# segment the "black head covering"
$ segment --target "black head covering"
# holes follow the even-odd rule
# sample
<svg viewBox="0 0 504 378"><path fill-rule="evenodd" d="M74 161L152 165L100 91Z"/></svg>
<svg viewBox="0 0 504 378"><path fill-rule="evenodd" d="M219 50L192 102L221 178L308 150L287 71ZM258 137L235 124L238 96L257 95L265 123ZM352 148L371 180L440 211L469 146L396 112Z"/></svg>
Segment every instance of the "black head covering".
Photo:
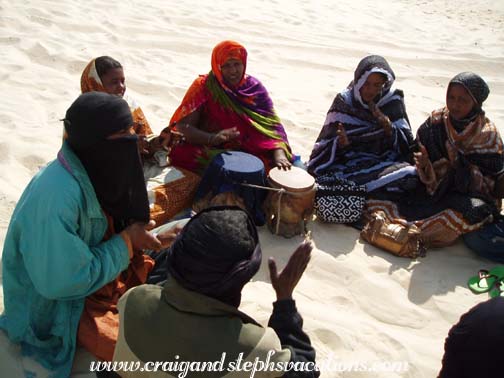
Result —
<svg viewBox="0 0 504 378"><path fill-rule="evenodd" d="M81 95L77 98L67 111L64 124L68 135L67 141L74 150L82 150L91 147L96 143L104 140L111 135L132 126L133 122L131 112L127 103L120 97L101 92L89 92Z"/></svg>
<svg viewBox="0 0 504 378"><path fill-rule="evenodd" d="M476 104L467 116L463 119L457 120L450 116L450 120L457 131L460 132L480 114L485 112L482 109L482 104L488 96L490 91L488 86L484 80L477 74L470 72L462 72L454 77L449 83L447 91L447 97L451 84L458 84L463 86L472 98Z"/></svg>
<svg viewBox="0 0 504 378"><path fill-rule="evenodd" d="M255 225L249 214L240 208L232 206L223 206L204 209L188 222L168 252L167 261L167 267L172 276L185 288L214 298L236 307L240 304L242 287L258 272L260 266L262 255Z"/></svg>
<svg viewBox="0 0 504 378"><path fill-rule="evenodd" d="M127 103L120 97L100 92L89 92L81 95L77 98L67 111L64 121L66 131L68 135L67 141L80 160L87 172L96 193L97 198L103 208L114 220L115 231L119 232L134 221L149 222L149 208L142 167L137 145L138 136L131 135L109 140L108 136L130 127L133 123L131 112Z"/></svg>
<svg viewBox="0 0 504 378"><path fill-rule="evenodd" d="M502 347L504 343L504 297L496 297L477 305L461 317L459 322L451 329L445 342L445 352L442 363L442 367L439 378L494 377L503 376L502 359Z"/></svg>
<svg viewBox="0 0 504 378"><path fill-rule="evenodd" d="M380 73L385 76L387 80L384 85L380 94L374 99L376 103L382 97L389 92L395 80L395 75L388 63L382 56L375 55L371 55L362 59L359 63L354 73L354 80L350 83L349 87L353 87L353 95L363 106L364 104L360 96L360 90L366 81L369 75L373 73Z"/></svg>
<svg viewBox="0 0 504 378"><path fill-rule="evenodd" d="M470 72L462 72L455 76L449 83L448 90L451 84L460 84L466 89L473 99L478 106L478 110L480 110L484 101L486 100L490 92L490 90L486 82L478 75L474 73Z"/></svg>
<svg viewBox="0 0 504 378"><path fill-rule="evenodd" d="M357 83L364 73L365 73L373 68L380 68L389 73L395 81L395 74L386 60L386 59L381 56L375 55L371 55L362 59L359 63L354 73L354 83Z"/></svg>

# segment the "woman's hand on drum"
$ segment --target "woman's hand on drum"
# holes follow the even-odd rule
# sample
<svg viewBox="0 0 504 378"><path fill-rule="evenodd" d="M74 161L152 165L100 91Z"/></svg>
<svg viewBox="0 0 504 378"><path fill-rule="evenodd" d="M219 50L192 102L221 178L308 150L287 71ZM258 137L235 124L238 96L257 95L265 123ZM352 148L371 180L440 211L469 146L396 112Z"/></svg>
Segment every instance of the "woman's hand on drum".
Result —
<svg viewBox="0 0 504 378"><path fill-rule="evenodd" d="M239 138L240 134L236 127L231 128L222 130L217 133L213 134L210 134L208 142L208 145L213 146L217 146L226 143L232 142Z"/></svg>
<svg viewBox="0 0 504 378"><path fill-rule="evenodd" d="M312 242L305 240L299 245L290 258L283 270L279 274L278 272L275 260L271 257L268 262L269 265L270 277L272 285L276 293L277 300L292 299L292 296L294 289L302 276L310 259L313 246Z"/></svg>
<svg viewBox="0 0 504 378"><path fill-rule="evenodd" d="M292 165L290 161L288 159L283 149L276 149L275 151L274 149L273 157L276 168L277 167L280 169L286 170L290 170L290 169Z"/></svg>

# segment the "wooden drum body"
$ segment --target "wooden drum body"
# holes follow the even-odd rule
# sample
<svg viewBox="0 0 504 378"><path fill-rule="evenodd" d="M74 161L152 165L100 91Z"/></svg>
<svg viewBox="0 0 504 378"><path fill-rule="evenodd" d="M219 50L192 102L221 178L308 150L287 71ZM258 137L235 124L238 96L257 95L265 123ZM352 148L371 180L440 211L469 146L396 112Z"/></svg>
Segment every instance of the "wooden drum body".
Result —
<svg viewBox="0 0 504 378"><path fill-rule="evenodd" d="M291 170L285 171L278 168L274 168L269 172L268 179L269 183L272 188L279 189L278 191L270 191L264 203L264 209L266 216L266 221L271 232L289 238L306 232L306 222L312 218L315 193L315 181L313 177L301 168L296 167L292 167Z"/></svg>

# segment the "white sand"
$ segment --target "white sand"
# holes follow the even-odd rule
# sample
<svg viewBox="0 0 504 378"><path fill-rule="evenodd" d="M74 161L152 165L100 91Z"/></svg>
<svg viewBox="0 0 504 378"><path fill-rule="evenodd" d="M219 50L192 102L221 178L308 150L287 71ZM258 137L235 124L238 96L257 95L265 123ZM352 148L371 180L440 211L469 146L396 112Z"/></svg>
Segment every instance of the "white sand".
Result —
<svg viewBox="0 0 504 378"><path fill-rule="evenodd" d="M284 122L294 151L307 158L335 94L347 85L359 60L369 53L384 55L397 75L396 87L403 88L412 127L416 130L432 109L443 106L448 80L461 71L475 71L484 77L492 89L485 106L487 113L503 132L504 125L504 1L391 0L257 1L109 1L47 1L42 0L0 1L0 135L0 242L2 246L12 211L23 189L38 168L55 157L61 142L61 119L66 109L79 93L80 74L88 61L94 56L111 55L124 64L129 89L142 105L148 119L156 131L163 129L195 75L209 71L211 49L222 39L236 39L249 50L248 72L261 79L268 89ZM333 361L363 363L404 361L410 364L407 372L326 372L324 377L434 377L439 370L444 340L451 325L473 305L485 299L486 295L474 296L466 287L466 280L481 268L493 267L492 263L475 257L461 243L449 248L431 251L427 257L414 262L394 257L361 242L356 231L345 226L317 224L310 225L318 249L296 291L297 302L321 363L332 355ZM242 308L266 325L274 297L264 264L254 283L245 288ZM283 264L300 239L285 240L262 230L264 259L273 254Z"/></svg>

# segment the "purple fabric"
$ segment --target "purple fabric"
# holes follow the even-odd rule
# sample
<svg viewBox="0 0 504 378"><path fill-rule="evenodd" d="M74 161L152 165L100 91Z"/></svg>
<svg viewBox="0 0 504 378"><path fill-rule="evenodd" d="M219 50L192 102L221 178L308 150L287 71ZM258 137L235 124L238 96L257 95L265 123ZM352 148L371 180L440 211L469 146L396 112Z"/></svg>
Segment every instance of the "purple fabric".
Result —
<svg viewBox="0 0 504 378"><path fill-rule="evenodd" d="M63 150L60 150L57 155L57 159L68 172L73 175L73 171L72 171L71 167L65 157L62 151Z"/></svg>
<svg viewBox="0 0 504 378"><path fill-rule="evenodd" d="M252 76L248 75L246 78L245 83L235 91L226 91L237 103L265 116L270 116L274 114L273 103L266 89L259 80Z"/></svg>

